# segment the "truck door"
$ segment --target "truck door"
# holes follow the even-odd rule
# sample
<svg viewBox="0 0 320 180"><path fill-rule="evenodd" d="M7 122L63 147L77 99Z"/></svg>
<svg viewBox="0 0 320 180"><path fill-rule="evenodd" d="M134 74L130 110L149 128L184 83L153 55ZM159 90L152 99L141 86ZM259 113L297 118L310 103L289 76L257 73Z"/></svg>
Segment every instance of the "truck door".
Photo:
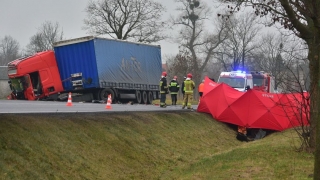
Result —
<svg viewBox="0 0 320 180"><path fill-rule="evenodd" d="M21 84L24 90L24 95L26 99L31 100L35 100L35 96L34 93L31 79L29 74L26 75L22 77L24 78L21 78Z"/></svg>

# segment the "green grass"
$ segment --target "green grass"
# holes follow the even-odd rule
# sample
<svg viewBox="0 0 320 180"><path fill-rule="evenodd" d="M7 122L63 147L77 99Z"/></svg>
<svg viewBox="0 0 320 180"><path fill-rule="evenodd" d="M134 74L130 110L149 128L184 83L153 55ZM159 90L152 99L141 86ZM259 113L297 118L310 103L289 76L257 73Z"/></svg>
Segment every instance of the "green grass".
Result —
<svg viewBox="0 0 320 180"><path fill-rule="evenodd" d="M129 113L72 114L34 114L21 115L0 114L0 179L280 179L308 179L308 175L313 173L313 154L299 153L295 151L297 137L292 130L272 134L261 140L247 143L236 141L235 136L235 131L225 124L215 121L207 114L192 112Z"/></svg>

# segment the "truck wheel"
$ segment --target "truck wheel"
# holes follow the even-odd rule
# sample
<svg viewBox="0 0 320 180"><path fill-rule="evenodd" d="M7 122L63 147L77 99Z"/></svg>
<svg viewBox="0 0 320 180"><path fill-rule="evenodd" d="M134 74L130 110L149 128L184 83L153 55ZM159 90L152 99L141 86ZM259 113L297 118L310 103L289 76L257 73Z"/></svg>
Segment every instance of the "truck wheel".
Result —
<svg viewBox="0 0 320 180"><path fill-rule="evenodd" d="M153 94L150 90L148 93L148 97L147 102L148 104L152 104L153 98Z"/></svg>
<svg viewBox="0 0 320 180"><path fill-rule="evenodd" d="M146 91L143 91L142 94L142 102L143 104L147 104L149 102L147 101L148 97Z"/></svg>
<svg viewBox="0 0 320 180"><path fill-rule="evenodd" d="M136 93L136 103L141 104L142 101L141 92L137 90Z"/></svg>
<svg viewBox="0 0 320 180"><path fill-rule="evenodd" d="M115 94L113 90L108 88L104 88L106 89L101 90L100 95L100 99L106 101L108 100L108 95L111 94L112 102L113 102L115 98Z"/></svg>

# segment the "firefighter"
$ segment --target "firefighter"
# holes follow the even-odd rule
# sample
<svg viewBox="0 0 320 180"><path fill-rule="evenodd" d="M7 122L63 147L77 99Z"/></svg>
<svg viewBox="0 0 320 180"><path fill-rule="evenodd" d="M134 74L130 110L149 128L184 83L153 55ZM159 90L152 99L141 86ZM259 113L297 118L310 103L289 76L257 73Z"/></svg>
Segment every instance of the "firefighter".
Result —
<svg viewBox="0 0 320 180"><path fill-rule="evenodd" d="M169 85L169 90L171 95L172 105L176 105L177 99L177 95L179 91L180 86L179 85L178 81L177 80L177 76L174 76Z"/></svg>
<svg viewBox="0 0 320 180"><path fill-rule="evenodd" d="M198 91L200 98L202 97L204 88L204 80L201 80L203 81L199 84L198 88Z"/></svg>
<svg viewBox="0 0 320 180"><path fill-rule="evenodd" d="M247 141L252 141L253 139L248 137L247 134L247 128L243 126L238 126L238 132L236 138L240 141L244 141L249 142Z"/></svg>
<svg viewBox="0 0 320 180"><path fill-rule="evenodd" d="M161 76L160 83L160 107L161 107L165 108L166 106L166 94L168 94L168 90L167 81L166 76L167 78L167 73L165 72L163 72Z"/></svg>
<svg viewBox="0 0 320 180"><path fill-rule="evenodd" d="M188 76L187 77L185 81L184 82L184 91L185 91L183 103L182 109L183 109L187 106L188 109L191 109L191 102L193 99L193 91L195 87L195 84L193 80L192 79L192 74L190 73L186 75Z"/></svg>
<svg viewBox="0 0 320 180"><path fill-rule="evenodd" d="M183 100L184 98L184 93L185 95L184 86L184 82L186 79L186 78L185 76L181 86L181 92L183 96Z"/></svg>

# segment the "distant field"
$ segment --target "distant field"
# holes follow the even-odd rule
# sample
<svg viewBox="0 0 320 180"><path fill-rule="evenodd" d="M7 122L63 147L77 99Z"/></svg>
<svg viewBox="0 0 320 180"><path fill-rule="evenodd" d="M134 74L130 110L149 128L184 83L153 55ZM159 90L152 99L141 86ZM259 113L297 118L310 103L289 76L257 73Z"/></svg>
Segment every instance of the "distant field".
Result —
<svg viewBox="0 0 320 180"><path fill-rule="evenodd" d="M299 180L307 178L313 171L313 154L297 153L294 148L299 145L296 134L291 130L271 134L263 139L247 143L236 141L235 136L235 130L228 125L213 120L211 116L207 114L185 111L187 112L131 113L97 113L43 114L32 114L21 115L0 114L0 179L135 179L218 179L295 179Z"/></svg>

